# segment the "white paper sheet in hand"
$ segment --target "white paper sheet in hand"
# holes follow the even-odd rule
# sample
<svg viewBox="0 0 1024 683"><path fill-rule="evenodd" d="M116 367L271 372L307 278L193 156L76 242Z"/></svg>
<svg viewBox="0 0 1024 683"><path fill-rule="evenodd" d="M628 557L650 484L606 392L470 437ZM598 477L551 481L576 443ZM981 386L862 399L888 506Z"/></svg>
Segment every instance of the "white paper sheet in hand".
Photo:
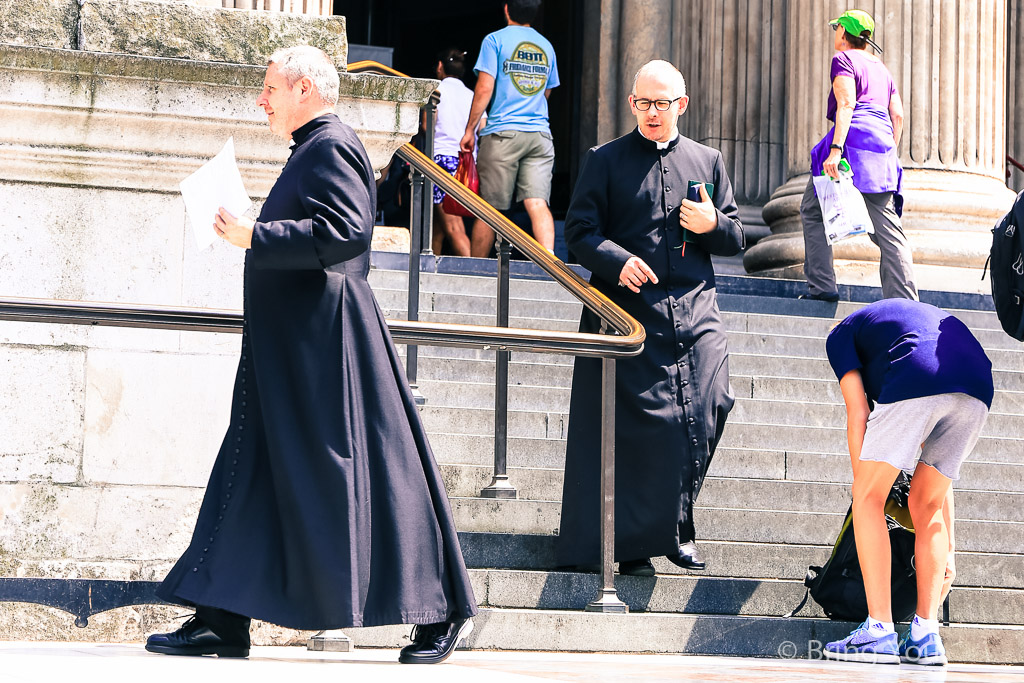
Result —
<svg viewBox="0 0 1024 683"><path fill-rule="evenodd" d="M235 217L241 217L253 203L246 192L235 158L233 138L229 138L221 151L212 159L180 183L180 188L199 251L204 250L219 238L213 226L216 214L221 206Z"/></svg>

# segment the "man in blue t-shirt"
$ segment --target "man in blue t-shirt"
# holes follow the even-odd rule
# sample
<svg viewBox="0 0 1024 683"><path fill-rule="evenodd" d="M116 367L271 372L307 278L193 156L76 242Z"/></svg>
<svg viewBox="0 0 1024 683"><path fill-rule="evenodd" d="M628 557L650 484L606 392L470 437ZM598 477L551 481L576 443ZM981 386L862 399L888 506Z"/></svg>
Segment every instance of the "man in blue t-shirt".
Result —
<svg viewBox="0 0 1024 683"><path fill-rule="evenodd" d="M959 477L960 465L973 449L988 414L994 393L991 363L980 344L961 320L934 306L907 299L883 299L854 312L835 327L826 341L827 356L840 384L847 411L847 434L853 472L853 522L869 615L864 624L845 639L826 644L823 654L831 660L944 665L947 660L938 634L937 609L953 578L952 565L952 482ZM890 584L891 552L883 505L900 470L913 473L908 504L916 533L917 610L904 639L898 643L892 620Z"/></svg>
<svg viewBox="0 0 1024 683"><path fill-rule="evenodd" d="M516 201L522 201L531 221L534 239L550 251L554 248L554 223L549 207L554 151L548 119L548 95L559 83L554 51L549 41L530 26L540 8L541 0L509 0L503 8L508 26L484 37L474 70L478 77L466 131L460 146L462 151L471 151L476 141L476 130L486 109L487 121L480 133L478 159L481 198L503 212L511 207L514 193ZM488 257L494 242L494 232L482 221L476 220L472 229L471 250L473 257Z"/></svg>

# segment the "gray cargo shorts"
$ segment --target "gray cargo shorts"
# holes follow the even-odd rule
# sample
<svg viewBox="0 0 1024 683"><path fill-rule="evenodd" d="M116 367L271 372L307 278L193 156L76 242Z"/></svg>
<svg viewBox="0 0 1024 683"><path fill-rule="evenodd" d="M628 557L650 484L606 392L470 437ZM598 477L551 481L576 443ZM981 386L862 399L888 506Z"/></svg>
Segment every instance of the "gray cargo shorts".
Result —
<svg viewBox="0 0 1024 683"><path fill-rule="evenodd" d="M988 407L981 401L964 393L947 393L884 404L878 403L870 413L860 457L862 461L884 462L907 472L914 472L920 450L920 461L933 467L946 477L954 481L959 478L960 466L974 448L988 414Z"/></svg>
<svg viewBox="0 0 1024 683"><path fill-rule="evenodd" d="M518 201L537 198L549 202L554 161L554 148L551 134L546 132L531 132L506 130L488 134L479 138L477 163L480 182L479 193L483 199L499 210L511 209L513 193Z"/></svg>

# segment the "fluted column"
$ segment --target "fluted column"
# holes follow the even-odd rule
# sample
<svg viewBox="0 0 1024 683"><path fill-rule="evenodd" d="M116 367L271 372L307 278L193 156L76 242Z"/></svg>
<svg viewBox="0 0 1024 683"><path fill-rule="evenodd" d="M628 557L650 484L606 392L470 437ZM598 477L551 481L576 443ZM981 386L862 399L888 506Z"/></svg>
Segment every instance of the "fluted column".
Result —
<svg viewBox="0 0 1024 683"><path fill-rule="evenodd" d="M1004 0L876 0L872 2L790 0L788 29L790 50L787 56L787 153L789 181L775 192L763 214L773 234L746 253L745 264L747 271L802 279L803 245L798 205L808 178L810 149L830 127L824 116L833 36L826 21L855 5L872 13L876 20L876 37L886 51L883 57L904 100L905 121L899 156L904 167L905 212L902 221L913 251L919 287L983 291L988 286L978 278L988 252L990 227L1013 199L1003 183L1003 153L1005 149L1006 7ZM864 237L843 242L835 249L836 270L840 283L877 284L877 251Z"/></svg>
<svg viewBox="0 0 1024 683"><path fill-rule="evenodd" d="M1020 163L1024 165L1024 0L1009 0L1007 22L1009 28L1007 78L1008 89L1007 104L1007 146L1008 154ZM1018 191L1024 189L1024 172L1015 168L1011 170L1008 185Z"/></svg>
<svg viewBox="0 0 1024 683"><path fill-rule="evenodd" d="M333 16L332 0L191 0L190 4L201 6L276 12L282 12L315 16Z"/></svg>
<svg viewBox="0 0 1024 683"><path fill-rule="evenodd" d="M686 4L680 13L677 43L679 66L687 80L690 107L679 123L682 134L721 151L723 156L749 238L759 238L768 232L761 218L761 210L773 191L787 179L785 152L786 98L786 0L697 0Z"/></svg>

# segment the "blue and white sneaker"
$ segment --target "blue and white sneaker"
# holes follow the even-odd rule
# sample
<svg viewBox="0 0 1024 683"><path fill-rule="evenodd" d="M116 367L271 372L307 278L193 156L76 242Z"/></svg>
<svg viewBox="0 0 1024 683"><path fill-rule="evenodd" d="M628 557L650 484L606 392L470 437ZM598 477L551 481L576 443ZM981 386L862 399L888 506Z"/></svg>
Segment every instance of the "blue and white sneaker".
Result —
<svg viewBox="0 0 1024 683"><path fill-rule="evenodd" d="M945 666L948 662L941 639L937 633L929 633L919 640L913 641L910 628L899 645L900 660L904 663L926 666Z"/></svg>
<svg viewBox="0 0 1024 683"><path fill-rule="evenodd" d="M897 636L894 632L882 633L876 630L869 630L866 620L845 639L828 643L822 651L825 658L833 660L869 663L890 664L900 664L900 659Z"/></svg>

